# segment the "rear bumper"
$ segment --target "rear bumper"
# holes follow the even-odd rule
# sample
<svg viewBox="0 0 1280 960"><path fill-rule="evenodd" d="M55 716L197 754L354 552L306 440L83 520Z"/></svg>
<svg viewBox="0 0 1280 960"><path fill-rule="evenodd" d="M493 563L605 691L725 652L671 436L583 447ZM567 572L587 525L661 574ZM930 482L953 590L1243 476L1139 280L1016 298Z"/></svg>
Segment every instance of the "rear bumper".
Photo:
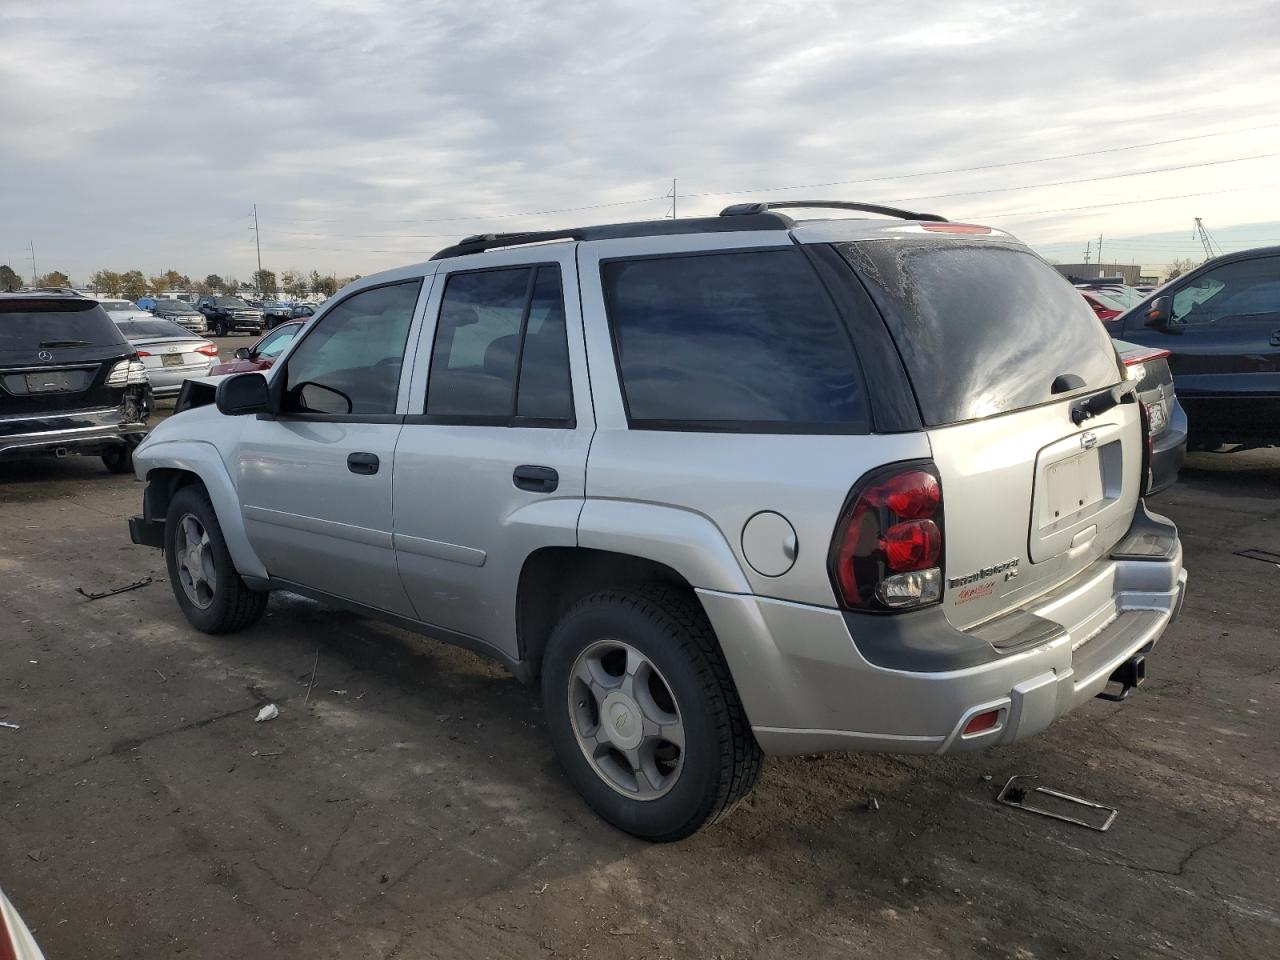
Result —
<svg viewBox="0 0 1280 960"><path fill-rule="evenodd" d="M1170 412L1169 426L1154 439L1150 462L1148 495L1160 492L1174 483L1185 460L1188 440L1188 422L1186 413L1175 397Z"/></svg>
<svg viewBox="0 0 1280 960"><path fill-rule="evenodd" d="M100 409L25 419L20 423L8 420L5 424L13 429L0 435L0 459L22 459L52 455L59 456L74 454L97 455L122 445L136 446L145 436L148 430L144 422L124 422L119 406Z"/></svg>
<svg viewBox="0 0 1280 960"><path fill-rule="evenodd" d="M698 591L719 638L758 741L766 752L788 754L843 750L919 753L959 752L1014 742L1041 732L1059 717L1102 692L1116 668L1151 648L1180 610L1186 582L1180 541L1171 522L1142 510L1127 538L1108 556L1025 608L968 632L948 628L965 657L958 661L937 641L917 653L910 669L871 662L859 649L859 627L836 610L756 597ZM996 725L971 736L962 732L974 714L998 711ZM984 645L990 649L977 663L971 651ZM863 620L861 630L878 629Z"/></svg>

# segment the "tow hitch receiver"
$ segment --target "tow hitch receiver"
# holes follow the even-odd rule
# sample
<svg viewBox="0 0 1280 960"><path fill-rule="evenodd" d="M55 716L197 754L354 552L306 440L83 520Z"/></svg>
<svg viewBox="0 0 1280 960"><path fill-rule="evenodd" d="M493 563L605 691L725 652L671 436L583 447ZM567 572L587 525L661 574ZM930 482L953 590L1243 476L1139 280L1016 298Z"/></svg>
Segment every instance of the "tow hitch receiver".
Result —
<svg viewBox="0 0 1280 960"><path fill-rule="evenodd" d="M1131 691L1141 685L1146 680L1145 656L1140 654L1133 657L1118 667L1109 678L1108 687L1097 694L1098 698L1115 702L1125 701ZM1109 688L1113 684L1118 684L1121 688L1114 692Z"/></svg>

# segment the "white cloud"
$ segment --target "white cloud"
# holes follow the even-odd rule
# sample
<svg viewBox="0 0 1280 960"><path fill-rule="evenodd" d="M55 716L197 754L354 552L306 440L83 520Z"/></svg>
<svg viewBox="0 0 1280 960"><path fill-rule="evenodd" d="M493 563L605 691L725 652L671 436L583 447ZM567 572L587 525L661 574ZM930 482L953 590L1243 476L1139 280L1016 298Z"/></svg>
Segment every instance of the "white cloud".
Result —
<svg viewBox="0 0 1280 960"><path fill-rule="evenodd" d="M423 2L419 0L101 4L92 0L56 0L0 10L0 192L0 259L15 259L32 238L42 265L83 277L98 266L248 275L255 266L249 208L259 203L265 264L362 273L419 258L466 232L663 216L672 175L682 195L680 214L712 213L751 188L875 178L1080 152L1280 122L1272 97L1280 72L1272 51L1273 5L1264 0L1148 5L923 2L901 3L709 3ZM1193 214L1216 226L1273 219L1280 188L1219 192L1280 181L1280 168L1273 158L1135 177L919 202L956 219L991 219L1028 240L1065 251L1099 233L1131 236L1189 228ZM1265 130L1042 164L819 188L805 193L870 200L990 190L1280 151L1280 126ZM1172 259L1167 239L1133 255ZM1212 193L1193 199L1127 204L1133 199ZM632 201L629 205L560 213L542 211ZM1018 212L1094 208L1048 214Z"/></svg>

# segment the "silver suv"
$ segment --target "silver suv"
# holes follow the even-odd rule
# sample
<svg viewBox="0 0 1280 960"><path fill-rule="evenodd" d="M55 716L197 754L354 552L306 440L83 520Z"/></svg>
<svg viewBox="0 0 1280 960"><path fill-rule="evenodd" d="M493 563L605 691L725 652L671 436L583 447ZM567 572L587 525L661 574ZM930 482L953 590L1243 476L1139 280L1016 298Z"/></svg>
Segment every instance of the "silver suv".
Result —
<svg viewBox="0 0 1280 960"><path fill-rule="evenodd" d="M835 203L737 205L714 217L470 238L425 262L357 280L326 305L270 371L188 384L177 410L134 454L138 476L149 481L133 540L165 549L176 600L191 624L213 634L245 628L260 617L272 589L303 594L482 652L540 688L551 739L568 777L600 816L653 841L683 838L726 813L755 783L764 754L848 750L949 754L1025 739L1095 695L1123 697L1143 679L1144 657L1178 611L1186 581L1176 528L1142 504L1147 448L1141 409L1108 337L1080 295L1037 255L1002 231L892 209ZM775 210L781 206L836 207L897 217L796 221Z"/></svg>

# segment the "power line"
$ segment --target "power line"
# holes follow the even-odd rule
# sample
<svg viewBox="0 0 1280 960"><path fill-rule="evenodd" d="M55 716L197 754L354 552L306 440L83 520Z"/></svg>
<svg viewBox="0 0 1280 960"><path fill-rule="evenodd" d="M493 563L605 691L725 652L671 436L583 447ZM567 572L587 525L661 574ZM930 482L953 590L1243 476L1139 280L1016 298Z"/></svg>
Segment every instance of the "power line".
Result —
<svg viewBox="0 0 1280 960"><path fill-rule="evenodd" d="M1163 201L1167 200L1184 199L1225 194L1252 190L1273 188L1280 185L1276 183L1269 183L1214 191L1157 197L1142 199L1046 210L1030 211L1013 211L985 214L984 218L991 219L1004 217L1023 216L1079 211Z"/></svg>

